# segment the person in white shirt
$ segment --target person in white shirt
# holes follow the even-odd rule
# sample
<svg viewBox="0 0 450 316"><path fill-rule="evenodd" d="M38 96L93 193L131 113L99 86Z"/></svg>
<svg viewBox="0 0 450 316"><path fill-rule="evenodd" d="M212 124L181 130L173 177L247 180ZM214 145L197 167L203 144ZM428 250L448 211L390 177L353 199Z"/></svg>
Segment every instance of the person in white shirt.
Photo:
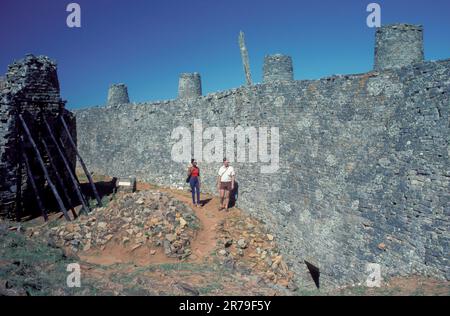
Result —
<svg viewBox="0 0 450 316"><path fill-rule="evenodd" d="M225 157L223 161L223 166L221 166L218 172L217 183L217 188L219 192L220 196L220 204L219 211L224 210L228 210L230 197L230 192L234 190L235 182L235 172L233 167L229 165L229 162Z"/></svg>

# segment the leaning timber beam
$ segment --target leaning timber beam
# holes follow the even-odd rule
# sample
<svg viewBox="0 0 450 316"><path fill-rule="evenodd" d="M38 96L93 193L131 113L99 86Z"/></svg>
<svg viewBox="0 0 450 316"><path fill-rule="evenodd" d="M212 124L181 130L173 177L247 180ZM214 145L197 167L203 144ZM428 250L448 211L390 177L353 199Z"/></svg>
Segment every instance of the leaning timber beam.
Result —
<svg viewBox="0 0 450 316"><path fill-rule="evenodd" d="M63 182L62 178L59 173L54 161L47 144L43 138L42 141L43 147L48 157L50 165L61 189L64 194L65 200L67 201L68 207L70 207L72 213L74 217L74 218L78 217L73 207L73 204L69 194Z"/></svg>
<svg viewBox="0 0 450 316"><path fill-rule="evenodd" d="M38 161L44 174L44 176L57 202L59 207L62 211L66 220L71 221L67 211L64 204L61 199L57 190L50 177L44 162L38 148L37 147L35 142L33 139L29 129L26 123L21 114L19 114L19 119L22 125L23 130L24 130L29 142L31 145L36 155Z"/></svg>
<svg viewBox="0 0 450 316"><path fill-rule="evenodd" d="M80 203L82 204L85 214L89 214L90 210L84 197L75 174L72 171L72 169L61 147L55 137L45 117L46 116L42 116L43 121L47 131L51 139L53 144L56 148L60 157L62 160L72 182L74 188L76 192Z"/></svg>
<svg viewBox="0 0 450 316"><path fill-rule="evenodd" d="M70 143L77 156L86 176L88 179L93 192L95 197L97 201L98 206L101 207L102 203L94 182L82 158L77 149L77 147L73 140L67 125L63 117L64 116L60 116L60 119L64 128Z"/></svg>
<svg viewBox="0 0 450 316"><path fill-rule="evenodd" d="M24 163L26 168L27 174L29 180L35 195L37 205L43 217L46 222L48 221L48 214L42 202L39 191L38 192L37 186L35 182L34 176L31 170L29 161L23 149L24 149L24 141L23 136L21 136L22 144L21 148L22 154L22 159Z"/></svg>

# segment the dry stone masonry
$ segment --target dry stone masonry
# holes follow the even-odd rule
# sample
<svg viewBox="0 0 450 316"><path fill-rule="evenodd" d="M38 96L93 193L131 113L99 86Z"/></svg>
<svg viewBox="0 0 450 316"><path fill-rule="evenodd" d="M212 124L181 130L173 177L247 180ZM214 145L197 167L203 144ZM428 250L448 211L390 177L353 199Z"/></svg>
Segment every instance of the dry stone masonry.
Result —
<svg viewBox="0 0 450 316"><path fill-rule="evenodd" d="M424 60L423 37L423 27L420 25L397 24L380 27L376 33L375 70L381 70L387 68L400 67L423 62Z"/></svg>
<svg viewBox="0 0 450 316"><path fill-rule="evenodd" d="M5 88L6 84L6 81L5 83L6 79L5 78L0 76L0 92Z"/></svg>
<svg viewBox="0 0 450 316"><path fill-rule="evenodd" d="M201 77L199 73L182 73L180 76L179 82L178 95L179 99L194 99L201 96L202 92Z"/></svg>
<svg viewBox="0 0 450 316"><path fill-rule="evenodd" d="M127 104L130 102L128 94L128 89L126 85L122 83L120 84L115 84L111 85L111 86L108 93L108 106L112 106L120 104Z"/></svg>
<svg viewBox="0 0 450 316"><path fill-rule="evenodd" d="M0 216L15 217L18 210L23 209L23 215L29 215L36 211L36 198L31 188L24 163L21 159L19 114L22 114L41 152L44 152L40 139L47 139L51 153L55 155L55 149L43 132L41 113L45 113L50 125L57 136L61 137L64 144L68 143L67 137L62 133L61 128L54 123L55 118L59 115L63 116L68 124L74 138L76 137L75 120L73 114L65 109L65 104L61 99L56 64L45 56L36 57L28 54L25 59L16 62L9 66L0 96ZM23 148L29 158L31 169L36 178L38 189L44 197L46 184L43 173L29 143ZM75 153L67 149L67 154L73 167L75 166ZM49 168L48 157L44 155L45 162ZM64 170L59 164L57 169Z"/></svg>
<svg viewBox="0 0 450 316"><path fill-rule="evenodd" d="M293 64L291 56L280 55L282 54L277 54L275 55L270 55L265 57L263 71L263 83L269 83L275 81L290 81L294 80L293 68Z"/></svg>
<svg viewBox="0 0 450 316"><path fill-rule="evenodd" d="M293 81L292 60L288 57L277 56L265 58L263 83L202 96L199 76L181 76L179 99L153 103L123 104L76 111L79 149L89 168L98 173L119 177L133 177L166 186L185 187L186 163L173 162L171 155L172 147L178 140L171 137L173 129L181 126L192 130L194 118L202 120L203 128L215 126L224 129L230 126L278 127L280 131L280 169L274 174L261 174L260 163L232 163L237 171L238 189L238 206L266 223L275 236L288 265L301 277L307 277L305 260L320 270L320 285L327 286L366 282L366 264L380 263L383 278L416 274L449 279L450 147L450 59L433 62L423 62L423 44L421 27L401 24L384 27L377 32L375 70L363 74L335 76L318 80ZM8 95L3 94L1 113L2 168L9 161L4 157L14 148L9 133L15 107L9 106ZM221 163L200 162L203 190L214 192L216 172ZM13 180L1 188L14 197ZM14 179L14 173L1 173L9 179Z"/></svg>

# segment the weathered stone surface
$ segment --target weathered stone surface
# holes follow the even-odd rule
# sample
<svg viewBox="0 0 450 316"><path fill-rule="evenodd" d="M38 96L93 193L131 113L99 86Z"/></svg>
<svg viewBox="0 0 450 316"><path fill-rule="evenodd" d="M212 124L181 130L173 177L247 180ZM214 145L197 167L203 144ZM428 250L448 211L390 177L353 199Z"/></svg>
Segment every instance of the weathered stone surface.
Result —
<svg viewBox="0 0 450 316"><path fill-rule="evenodd" d="M109 244L121 245L126 249L133 251L143 246L156 249L162 246L167 257L185 259L191 255L191 243L195 235L200 223L193 210L166 193L158 191L143 191L138 193L129 193L121 192L117 193L112 201L106 207L98 208L87 216L82 216L73 222L67 223L51 228L44 226L30 230L29 235L34 236L40 235L44 238L50 238L57 245L63 247L70 247L73 252L85 251L102 249ZM157 209L150 211L145 206L154 203L158 205Z"/></svg>
<svg viewBox="0 0 450 316"><path fill-rule="evenodd" d="M280 54L275 55L265 56L264 64L263 69L263 83L269 83L275 81L290 81L294 80L293 68L293 64L291 56L287 56Z"/></svg>
<svg viewBox="0 0 450 316"><path fill-rule="evenodd" d="M127 104L130 102L128 93L128 89L126 85L122 83L120 84L114 84L110 86L108 93L108 97L107 104L108 106L112 106L122 104Z"/></svg>
<svg viewBox="0 0 450 316"><path fill-rule="evenodd" d="M201 96L202 92L201 77L199 73L182 73L179 78L178 97L180 99L194 99Z"/></svg>
<svg viewBox="0 0 450 316"><path fill-rule="evenodd" d="M449 279L449 242L450 180L449 144L450 60L412 64L409 60L404 67L390 67L394 62L391 54L378 51L378 58L386 58L386 65L378 67L379 71L355 75L335 76L318 80L292 81L278 81L211 94L186 102L178 100L103 108L93 108L77 111L80 137L79 148L88 163L96 172L111 175L133 175L140 179L167 186L185 187L185 163L175 163L171 156L172 147L178 140L170 138L174 128L182 126L192 130L194 118L202 120L204 126L216 126L224 130L228 126L280 127L280 170L275 174L261 174L260 163L234 163L239 184L238 205L265 222L275 232L285 260L300 275L305 272L304 260L313 261L320 267L322 285L366 282L366 263L380 263L383 277L411 274L418 274ZM199 162L202 174L202 190L215 192L216 173L221 163Z"/></svg>
<svg viewBox="0 0 450 316"><path fill-rule="evenodd" d="M406 66L417 63L422 63L424 60L423 35L423 28L421 25L399 24L385 25L377 29L376 36L375 61L375 70L379 70L389 68Z"/></svg>
<svg viewBox="0 0 450 316"><path fill-rule="evenodd" d="M76 140L76 124L74 116L64 108L65 104L61 99L56 64L45 56L36 57L28 54L24 59L16 62L9 66L5 81L2 90L0 87L0 216L6 216L11 217L15 216L18 206L23 207L25 211L22 215L28 214L32 211L39 213L36 204L35 194L30 188L24 165L20 163L21 154L20 149L18 114L22 114L42 155L48 166L47 158L42 147L41 139L46 139L51 153L56 157L55 149L43 131L42 122L40 115L41 111L45 111L49 123L56 135L60 135L64 144L68 144L67 134L62 133L62 128L55 120L58 115L63 115L72 133L72 137ZM30 146L26 144L24 150L30 158L32 172L36 178L36 183L42 194L45 190L45 180L41 169ZM69 146L65 146L68 157L74 169L75 166L75 153ZM57 163L58 170L64 170L62 163ZM20 198L16 200L18 194ZM64 171L59 172L63 175Z"/></svg>
<svg viewBox="0 0 450 316"><path fill-rule="evenodd" d="M171 161L171 150L175 140L171 139L172 130L179 126L190 127L193 122L192 108L205 125L223 127L232 124L246 126L276 126L280 128L280 169L276 175L263 175L256 164L234 163L239 183L239 205L263 220L277 232L288 262L303 271L303 257L314 257L321 265L322 279L335 283L362 282L366 279L365 263L380 262L385 276L403 273L417 273L448 278L448 220L450 196L449 125L450 59L397 69L359 75L337 76L314 81L297 81L258 85L209 95L198 99L188 105L177 100L160 103L121 106L112 108L94 108L77 111L80 137L79 148L88 165L98 172L110 175L134 175L141 179L163 185L183 187L185 178L185 165ZM215 176L220 163L212 164L200 162L203 190L215 191ZM379 251L379 243L386 244L386 251ZM274 106L274 101L282 99L280 106ZM113 126L112 122L121 122L122 126Z"/></svg>
<svg viewBox="0 0 450 316"><path fill-rule="evenodd" d="M2 91L6 86L6 78L2 76L0 76L0 94Z"/></svg>

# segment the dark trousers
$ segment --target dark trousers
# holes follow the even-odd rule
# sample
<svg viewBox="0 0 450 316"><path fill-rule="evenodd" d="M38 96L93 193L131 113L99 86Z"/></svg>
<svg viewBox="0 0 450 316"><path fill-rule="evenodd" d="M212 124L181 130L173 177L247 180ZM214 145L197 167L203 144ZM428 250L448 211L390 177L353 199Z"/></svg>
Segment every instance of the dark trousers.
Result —
<svg viewBox="0 0 450 316"><path fill-rule="evenodd" d="M191 189L192 197L193 204L196 204L195 200L195 196L197 196L197 203L200 204L200 185L198 177L191 177L190 181L190 185Z"/></svg>

